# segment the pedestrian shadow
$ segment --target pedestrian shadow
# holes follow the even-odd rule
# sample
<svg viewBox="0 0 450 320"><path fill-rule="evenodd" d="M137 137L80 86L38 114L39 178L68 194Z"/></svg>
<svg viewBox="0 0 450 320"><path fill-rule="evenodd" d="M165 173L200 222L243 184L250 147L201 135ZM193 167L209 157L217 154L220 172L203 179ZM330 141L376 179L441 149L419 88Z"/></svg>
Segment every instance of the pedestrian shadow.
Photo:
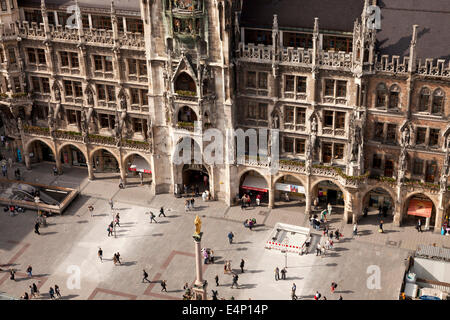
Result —
<svg viewBox="0 0 450 320"><path fill-rule="evenodd" d="M333 293L344 293L345 294L354 293L354 291L350 290L344 290L340 291L336 291Z"/></svg>
<svg viewBox="0 0 450 320"><path fill-rule="evenodd" d="M86 220L81 220L79 221L76 222L80 224L84 223L88 223L90 221Z"/></svg>
<svg viewBox="0 0 450 320"><path fill-rule="evenodd" d="M159 221L158 224L166 224L171 222L164 220L163 221Z"/></svg>
<svg viewBox="0 0 450 320"><path fill-rule="evenodd" d="M326 257L324 258L331 257L340 257L340 254L333 252L329 253L325 253L327 254L320 256L322 257Z"/></svg>
<svg viewBox="0 0 450 320"><path fill-rule="evenodd" d="M247 248L242 247L240 248L236 248L237 251L245 251L249 249Z"/></svg>
<svg viewBox="0 0 450 320"><path fill-rule="evenodd" d="M123 262L123 263L119 265L124 266L130 266L135 265L138 263L135 261L129 261L131 262L126 261L128 262Z"/></svg>
<svg viewBox="0 0 450 320"><path fill-rule="evenodd" d="M350 250L348 248L340 247L335 247L334 246L333 251L337 252L342 251L346 251Z"/></svg>
<svg viewBox="0 0 450 320"><path fill-rule="evenodd" d="M167 218L176 218L180 216L181 215L169 215L171 216L167 216Z"/></svg>
<svg viewBox="0 0 450 320"><path fill-rule="evenodd" d="M253 242L250 241L243 241L239 242L235 242L234 244L249 244Z"/></svg>
<svg viewBox="0 0 450 320"><path fill-rule="evenodd" d="M47 235L58 234L58 232L42 232L39 234L43 235Z"/></svg>
<svg viewBox="0 0 450 320"><path fill-rule="evenodd" d="M372 234L373 232L370 230L361 230L363 231L358 231L357 235L359 236L363 236Z"/></svg>
<svg viewBox="0 0 450 320"><path fill-rule="evenodd" d="M263 270L244 270L245 272L243 273L260 273L265 271Z"/></svg>
<svg viewBox="0 0 450 320"><path fill-rule="evenodd" d="M198 206L193 208L196 210L202 210L208 208L208 206Z"/></svg>
<svg viewBox="0 0 450 320"><path fill-rule="evenodd" d="M126 223L121 223L122 226L127 225L133 225L137 223L135 222L124 222Z"/></svg>
<svg viewBox="0 0 450 320"><path fill-rule="evenodd" d="M310 299L314 298L315 295L310 295L306 296L297 296L301 299Z"/></svg>
<svg viewBox="0 0 450 320"><path fill-rule="evenodd" d="M384 233L389 233L400 232L397 230L384 230L383 234Z"/></svg>
<svg viewBox="0 0 450 320"><path fill-rule="evenodd" d="M108 214L94 214L93 217L100 216L98 217L104 216L108 216Z"/></svg>
<svg viewBox="0 0 450 320"><path fill-rule="evenodd" d="M64 300L68 300L73 299L79 296L80 295L70 294L72 295L68 295L64 296L64 294L60 299Z"/></svg>
<svg viewBox="0 0 450 320"><path fill-rule="evenodd" d="M167 293L173 293L184 292L184 290L168 290Z"/></svg>
<svg viewBox="0 0 450 320"><path fill-rule="evenodd" d="M330 267L334 267L338 265L337 263L328 263L326 264L325 265L325 266Z"/></svg>
<svg viewBox="0 0 450 320"><path fill-rule="evenodd" d="M257 284L239 284L239 289L251 289L257 287Z"/></svg>
<svg viewBox="0 0 450 320"><path fill-rule="evenodd" d="M152 234L152 236L162 236L165 234L161 233L155 233L157 234Z"/></svg>

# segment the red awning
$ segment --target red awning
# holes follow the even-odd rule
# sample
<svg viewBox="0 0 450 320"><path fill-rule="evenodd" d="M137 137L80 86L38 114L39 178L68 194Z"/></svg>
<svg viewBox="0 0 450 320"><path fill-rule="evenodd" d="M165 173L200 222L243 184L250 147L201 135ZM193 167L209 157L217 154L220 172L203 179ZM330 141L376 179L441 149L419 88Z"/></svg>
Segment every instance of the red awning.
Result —
<svg viewBox="0 0 450 320"><path fill-rule="evenodd" d="M148 164L147 161L141 158L135 158L133 161L132 165L129 167L129 171L131 171L147 173L151 174L152 173Z"/></svg>
<svg viewBox="0 0 450 320"><path fill-rule="evenodd" d="M432 201L427 200L411 199L409 203L408 214L408 215L412 215L424 217L428 218L431 217L431 216L433 205Z"/></svg>
<svg viewBox="0 0 450 320"><path fill-rule="evenodd" d="M245 179L241 187L242 188L247 190L251 190L263 192L268 192L266 180L262 177L260 177L248 175Z"/></svg>

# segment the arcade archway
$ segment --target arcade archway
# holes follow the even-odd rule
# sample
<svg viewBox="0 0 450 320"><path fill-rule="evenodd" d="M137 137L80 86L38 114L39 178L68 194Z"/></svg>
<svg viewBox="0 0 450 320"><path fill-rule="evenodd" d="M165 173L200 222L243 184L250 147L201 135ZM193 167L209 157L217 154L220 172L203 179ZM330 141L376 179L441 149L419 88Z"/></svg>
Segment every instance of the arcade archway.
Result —
<svg viewBox="0 0 450 320"><path fill-rule="evenodd" d="M129 155L124 159L125 167L127 174L127 185L139 184L143 185L147 184L148 185L152 184L152 174L151 165L149 161L142 156L136 153L134 153Z"/></svg>
<svg viewBox="0 0 450 320"><path fill-rule="evenodd" d="M55 155L52 148L46 143L40 140L34 140L34 141L28 144L27 151L29 155L31 163L37 163L45 161L52 162L56 162L56 160Z"/></svg>
<svg viewBox="0 0 450 320"><path fill-rule="evenodd" d="M364 195L362 202L363 218L360 223L375 224L379 224L380 220L383 220L384 223L388 222L392 222L395 211L395 202L391 195L388 191L383 188L378 187L370 190Z"/></svg>
<svg viewBox="0 0 450 320"><path fill-rule="evenodd" d="M304 207L306 202L305 193L305 189L301 181L297 178L291 175L285 175L278 178L275 182L274 187L275 203L275 207Z"/></svg>
<svg viewBox="0 0 450 320"><path fill-rule="evenodd" d="M87 160L85 154L76 146L72 144L66 144L60 148L59 153L60 158L63 165L78 167L87 167Z"/></svg>
<svg viewBox="0 0 450 320"><path fill-rule="evenodd" d="M328 208L328 204L330 204L332 208L332 216L340 215L340 217L343 217L345 202L345 190L337 184L330 180L321 180L313 185L311 193L311 202L312 210L316 213Z"/></svg>
<svg viewBox="0 0 450 320"><path fill-rule="evenodd" d="M402 223L403 226L413 226L417 225L419 219L421 219L423 227L428 226L432 229L434 229L436 216L436 208L434 202L429 197L422 193L416 193L411 195L406 199L404 203Z"/></svg>
<svg viewBox="0 0 450 320"><path fill-rule="evenodd" d="M108 178L120 178L120 170L119 163L116 157L109 151L105 149L101 148L96 150L91 156L94 170L94 175L96 179L101 178L107 179Z"/></svg>
<svg viewBox="0 0 450 320"><path fill-rule="evenodd" d="M182 170L183 192L188 194L191 193L201 193L206 190L210 190L209 172L205 166L201 164L184 164Z"/></svg>
<svg viewBox="0 0 450 320"><path fill-rule="evenodd" d="M256 201L256 197L260 197L260 202L266 204L268 203L269 199L269 186L266 179L260 173L255 170L249 170L241 175L239 182L239 199L241 199L245 194L249 196L253 205Z"/></svg>

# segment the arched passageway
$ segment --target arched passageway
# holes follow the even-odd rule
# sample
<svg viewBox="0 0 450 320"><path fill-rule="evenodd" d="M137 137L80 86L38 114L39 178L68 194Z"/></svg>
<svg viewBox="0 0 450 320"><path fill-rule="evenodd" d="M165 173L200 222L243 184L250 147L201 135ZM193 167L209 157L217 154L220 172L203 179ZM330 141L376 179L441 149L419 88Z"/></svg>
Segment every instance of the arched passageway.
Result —
<svg viewBox="0 0 450 320"><path fill-rule="evenodd" d="M56 162L55 154L53 152L52 148L41 140L34 140L33 142L29 143L26 151L29 155L31 164L32 163L38 163L44 161L52 162Z"/></svg>
<svg viewBox="0 0 450 320"><path fill-rule="evenodd" d="M405 226L410 226L417 225L419 218L422 222L422 226L429 227L433 230L436 220L436 208L434 203L429 197L424 194L420 193L415 193L407 198L404 203L402 225Z"/></svg>
<svg viewBox="0 0 450 320"><path fill-rule="evenodd" d="M305 207L306 198L305 197L305 189L301 181L297 178L291 175L284 175L276 180L274 185L275 199L275 207L283 208L284 207Z"/></svg>
<svg viewBox="0 0 450 320"><path fill-rule="evenodd" d="M242 174L239 181L239 197L241 200L243 196L246 195L250 198L250 204L256 204L256 197L260 198L260 204L267 204L269 200L269 187L265 178L258 172L254 170L249 170Z"/></svg>
<svg viewBox="0 0 450 320"><path fill-rule="evenodd" d="M138 154L129 154L125 159L125 167L127 173L126 177L127 185L148 185L152 184L152 172L150 163L142 156Z"/></svg>
<svg viewBox="0 0 450 320"><path fill-rule="evenodd" d="M359 223L362 224L371 224L378 225L381 220L385 223L392 222L395 211L395 203L392 197L388 191L382 188L377 187L370 190L363 196L362 204L363 214L362 218Z"/></svg>
<svg viewBox="0 0 450 320"><path fill-rule="evenodd" d="M331 217L329 214L329 219L337 217L340 219L344 217L345 196L344 191L339 185L330 180L322 180L317 183L315 183L311 189L311 197L312 211L316 214L326 209L328 210L328 204L332 205L331 206Z"/></svg>
<svg viewBox="0 0 450 320"><path fill-rule="evenodd" d="M101 179L116 178L120 178L120 169L118 161L112 153L105 149L97 149L92 155L92 161L94 170L93 172L96 179L103 178Z"/></svg>

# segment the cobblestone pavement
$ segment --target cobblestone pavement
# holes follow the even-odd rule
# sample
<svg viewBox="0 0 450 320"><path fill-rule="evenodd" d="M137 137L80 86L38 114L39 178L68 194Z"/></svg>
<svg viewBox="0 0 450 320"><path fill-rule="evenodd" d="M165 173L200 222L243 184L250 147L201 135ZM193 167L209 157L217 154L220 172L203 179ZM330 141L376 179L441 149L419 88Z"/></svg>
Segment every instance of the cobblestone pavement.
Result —
<svg viewBox="0 0 450 320"><path fill-rule="evenodd" d="M275 223L280 222L309 227L308 219L302 206L286 206L270 210L264 206L242 210L238 207L228 207L220 201L204 202L197 197L196 210L184 213L184 198L178 199L168 194L151 196L149 187L137 185L119 191L116 179L109 179L107 174L97 174L97 180L88 181L86 168L65 168L62 176L53 176L50 164L40 163L28 171L21 167L25 180L47 184L79 188L80 194L63 215L48 218L49 226L41 229L40 237L33 232L35 213L31 210L13 217L0 212L0 264L3 270L15 268L17 281L10 280L7 271L0 272L0 292L17 297L23 294L34 281L39 286L43 300L48 298L48 288L56 283L60 286L64 299L180 299L183 293L182 288L185 282L193 283L195 276L194 244L192 238L194 228L193 221L196 214L202 216L203 246L215 250L216 264L203 265L205 278L209 282L208 291L215 289L214 276L219 275L219 297L243 299L289 299L292 282L297 284L297 295L310 300L317 289L329 299L336 299L341 295L346 299L396 299L400 290L407 254L421 243L449 247L449 238L428 232L419 234L411 227L394 227L387 222L384 235L377 232L376 219L369 217L359 225L359 236L352 236L352 226L343 224L341 214L331 215L330 228L340 228L345 237L323 258L312 253L302 256L264 249L264 244ZM108 237L106 229L112 218L108 202L111 197L115 203L115 212L120 212L121 220L115 237ZM239 289L231 289L231 276L223 272L224 260L231 260L233 268L239 276ZM368 289L367 280L374 265L380 269L380 288ZM274 267L283 268L287 262L287 280L274 281ZM160 205L164 206L167 217L157 217L158 224L149 222L149 209L158 215ZM252 232L241 225L246 218L256 218L259 226ZM115 266L112 261L113 252L120 252L122 264ZM25 270L30 263L33 267L33 279L27 279ZM142 269L148 272L151 283L142 283ZM229 245L227 237L229 230L235 233L235 243ZM160 282L167 279L168 293L161 292ZM332 281L339 283L334 295L328 291ZM105 254L103 263L96 257L99 246ZM245 259L245 272L241 274L239 268L240 259ZM91 203L94 207L94 217L90 216L87 207ZM314 231L316 243L322 235Z"/></svg>

